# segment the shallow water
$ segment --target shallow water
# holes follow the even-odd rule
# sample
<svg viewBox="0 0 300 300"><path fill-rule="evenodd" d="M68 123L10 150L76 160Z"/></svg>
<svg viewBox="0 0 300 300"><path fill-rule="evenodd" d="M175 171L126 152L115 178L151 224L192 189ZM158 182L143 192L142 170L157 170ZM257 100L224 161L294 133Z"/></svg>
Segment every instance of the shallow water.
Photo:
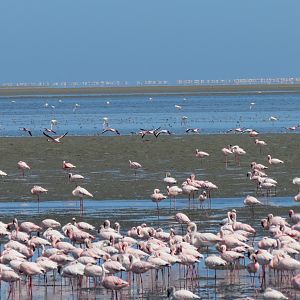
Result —
<svg viewBox="0 0 300 300"><path fill-rule="evenodd" d="M253 225L257 232L254 241L254 247L262 236L269 235L260 228L260 219L272 212L276 215L287 217L287 213L290 208L297 209L291 199L286 197L278 198L260 198L264 205L256 209L253 217L248 208L244 207L242 198L226 198L212 199L212 209L197 209L195 203L193 209L187 210L188 203L186 199L177 199L177 211L170 207L169 199L160 203L160 217L158 221L156 205L149 200L103 201L85 201L83 216L80 216L78 204L74 201L53 201L41 202L38 210L37 202L0 202L2 216L1 220L10 221L13 217L17 217L19 221L30 220L38 223L47 216L53 218L64 224L71 221L74 216L78 222L81 218L97 227L106 219L121 222L121 232L126 233L128 229L142 223L146 223L156 228L160 227L167 231L172 227L181 233L181 226L175 222L174 215L179 211L187 214L198 226L198 231L205 232L217 232L219 228L219 223L226 215L226 211L232 208L237 208L238 220ZM173 266L169 275L167 271L163 274L159 272L157 280L155 272L148 272L143 275L143 293L140 284L132 282L131 287L122 291L120 299L166 299L166 290L168 286L174 285L178 288L186 288L198 294L204 299L243 299L247 296L261 300L264 287L257 278L252 286L250 277L242 261L239 271L218 270L216 280L214 271L206 269L203 259L193 272L189 271L187 280L182 267L180 271L177 265ZM62 281L57 273L55 283L52 274L48 274L47 286L42 277L34 278L32 296L23 281L20 288L15 288L13 299L111 299L111 294L98 285L95 289L93 282L88 282L84 279L80 288L75 280L63 279ZM273 272L267 271L267 286L275 287L290 296L289 300L299 298L291 288L286 277L279 285ZM1 289L1 297L6 300L8 293L8 286L4 282ZM130 280L127 274L116 274L126 280ZM216 253L215 249L211 246L209 253ZM206 257L206 250L202 249L202 253ZM245 265L250 261L246 256Z"/></svg>
<svg viewBox="0 0 300 300"><path fill-rule="evenodd" d="M18 130L20 126L32 129L33 135L41 135L41 130L50 126L50 120L54 119L58 120L57 131L62 134L67 131L73 135L94 135L102 131L103 117L108 117L110 126L117 129L123 134L127 135L138 131L142 128L151 129L159 127L167 129L176 134L183 134L187 128L201 128L202 133L223 133L230 129L239 127L252 128L262 132L286 132L285 128L299 124L300 94L270 94L256 93L256 94L204 95L154 95L149 101L149 96L143 96L129 95L119 96L59 97L52 96L17 98L0 98L0 136L12 136L29 135ZM278 117L278 121L273 122L268 119L272 116ZM183 115L187 117L187 122L183 125L182 120ZM177 110L174 105L180 105L183 109ZM75 109L76 104L80 105ZM251 105L254 101L255 105Z"/></svg>

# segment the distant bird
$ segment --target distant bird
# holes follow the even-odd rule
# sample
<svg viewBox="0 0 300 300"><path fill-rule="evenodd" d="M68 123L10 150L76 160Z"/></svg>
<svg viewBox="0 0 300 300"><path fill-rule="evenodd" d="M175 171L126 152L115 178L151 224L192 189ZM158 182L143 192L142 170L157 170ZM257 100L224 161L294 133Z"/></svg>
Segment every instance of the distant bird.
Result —
<svg viewBox="0 0 300 300"><path fill-rule="evenodd" d="M165 183L169 185L170 184L176 184L177 182L177 180L175 178L171 177L171 173L170 172L166 172L166 175L164 179L163 180Z"/></svg>
<svg viewBox="0 0 300 300"><path fill-rule="evenodd" d="M59 122L55 119L52 119L50 122L50 128L53 129L53 127L57 125L58 123Z"/></svg>
<svg viewBox="0 0 300 300"><path fill-rule="evenodd" d="M75 182L77 183L79 181L83 180L84 178L82 175L69 173L68 175L70 183L71 182Z"/></svg>
<svg viewBox="0 0 300 300"><path fill-rule="evenodd" d="M22 131L27 132L28 132L29 135L32 136L32 133L30 129L23 127L18 128Z"/></svg>
<svg viewBox="0 0 300 300"><path fill-rule="evenodd" d="M44 128L44 131L50 133L56 134L56 131L53 130L48 128Z"/></svg>
<svg viewBox="0 0 300 300"><path fill-rule="evenodd" d="M61 143L61 139L63 139L68 133L67 131L66 133L62 135L57 137L53 137L49 135L44 132L42 133L47 137L49 138L47 140L48 142Z"/></svg>
<svg viewBox="0 0 300 300"><path fill-rule="evenodd" d="M102 129L104 130L100 133L103 134L106 132L110 132L115 133L118 135L120 135L120 133L117 129L106 127L108 128Z"/></svg>
<svg viewBox="0 0 300 300"><path fill-rule="evenodd" d="M278 118L273 116L272 115L269 119L269 120L275 122L273 121L278 121Z"/></svg>
<svg viewBox="0 0 300 300"><path fill-rule="evenodd" d="M188 128L187 130L186 128L186 133L192 132L191 133L199 134L200 129L198 128Z"/></svg>
<svg viewBox="0 0 300 300"><path fill-rule="evenodd" d="M250 105L250 111L256 103L255 102L251 102Z"/></svg>
<svg viewBox="0 0 300 300"><path fill-rule="evenodd" d="M103 117L103 124L102 124L104 129L109 126L109 118L107 117Z"/></svg>
<svg viewBox="0 0 300 300"><path fill-rule="evenodd" d="M186 125L188 118L187 116L182 116L181 119L181 125Z"/></svg>
<svg viewBox="0 0 300 300"><path fill-rule="evenodd" d="M231 149L231 145L228 145L228 146L221 149L222 152L225 157L225 162L227 168L228 159L228 156L231 155L233 155L233 153Z"/></svg>
<svg viewBox="0 0 300 300"><path fill-rule="evenodd" d="M169 130L165 129L162 130L154 132L154 134L156 138L161 134L167 134L171 135L172 134Z"/></svg>
<svg viewBox="0 0 300 300"><path fill-rule="evenodd" d="M37 195L38 201L38 203L40 199L39 196L40 194L47 193L48 191L48 190L43 188L43 187L35 185L31 190L31 194L36 195Z"/></svg>
<svg viewBox="0 0 300 300"><path fill-rule="evenodd" d="M175 105L175 107L177 110L181 110L182 108L183 107L179 105Z"/></svg>
<svg viewBox="0 0 300 300"><path fill-rule="evenodd" d="M64 161L63 162L63 169L69 169L76 168L76 166L71 163Z"/></svg>
<svg viewBox="0 0 300 300"><path fill-rule="evenodd" d="M294 178L293 178L292 182L293 184L298 186L298 192L299 194L300 184L300 178L296 177Z"/></svg>
<svg viewBox="0 0 300 300"><path fill-rule="evenodd" d="M81 105L76 103L73 109L73 112L77 111L75 110L78 109L80 106Z"/></svg>
<svg viewBox="0 0 300 300"><path fill-rule="evenodd" d="M276 158L272 158L271 155L266 156L268 157L268 160L269 164L275 164L273 165L282 164L285 162L281 160Z"/></svg>
<svg viewBox="0 0 300 300"><path fill-rule="evenodd" d="M204 151L199 151L197 148L196 150L196 154L194 155L198 158L204 158L209 156L209 153L208 153Z"/></svg>
<svg viewBox="0 0 300 300"><path fill-rule="evenodd" d="M0 176L3 177L7 176L7 173L3 172L5 171L0 170Z"/></svg>
<svg viewBox="0 0 300 300"><path fill-rule="evenodd" d="M24 173L26 169L31 169L29 165L25 162L23 161L19 161L17 165L18 165L18 167L22 172L23 177L24 177Z"/></svg>
<svg viewBox="0 0 300 300"><path fill-rule="evenodd" d="M140 128L142 137L143 139L145 135L153 135L151 134L155 135L156 133L160 128L159 126L158 128L149 130L145 129L141 129Z"/></svg>
<svg viewBox="0 0 300 300"><path fill-rule="evenodd" d="M167 288L167 297L171 300L185 300L200 299L200 297L193 293L187 290L182 289L176 291L176 289L174 286Z"/></svg>
<svg viewBox="0 0 300 300"><path fill-rule="evenodd" d="M254 141L256 145L258 145L260 148L260 154L262 150L262 147L267 145L267 143L265 141L257 139L254 140L256 141Z"/></svg>
<svg viewBox="0 0 300 300"><path fill-rule="evenodd" d="M251 137L255 137L260 134L258 133L260 132L254 131L256 130L252 130L249 132L249 136Z"/></svg>
<svg viewBox="0 0 300 300"><path fill-rule="evenodd" d="M298 129L300 125L299 123L298 125L287 127L285 128L290 131L294 131Z"/></svg>
<svg viewBox="0 0 300 300"><path fill-rule="evenodd" d="M129 160L129 166L132 170L133 168L136 176L136 170L142 168L142 165L140 163Z"/></svg>

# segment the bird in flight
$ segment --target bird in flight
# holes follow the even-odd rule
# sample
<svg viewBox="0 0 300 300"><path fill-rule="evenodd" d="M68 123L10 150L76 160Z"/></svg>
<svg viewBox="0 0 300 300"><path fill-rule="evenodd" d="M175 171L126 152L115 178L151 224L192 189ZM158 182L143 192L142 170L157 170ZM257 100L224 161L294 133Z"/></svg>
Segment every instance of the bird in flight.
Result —
<svg viewBox="0 0 300 300"><path fill-rule="evenodd" d="M47 137L48 137L47 141L57 143L61 143L61 139L63 139L68 133L67 131L66 133L62 135L57 137L53 137L49 135L44 132L42 133Z"/></svg>
<svg viewBox="0 0 300 300"><path fill-rule="evenodd" d="M171 135L172 134L169 130L165 129L162 130L154 132L154 134L156 138L161 134L167 134Z"/></svg>
<svg viewBox="0 0 300 300"><path fill-rule="evenodd" d="M186 131L186 133L190 133L188 132L199 134L200 129L198 128L188 128Z"/></svg>
<svg viewBox="0 0 300 300"><path fill-rule="evenodd" d="M28 132L29 135L32 136L31 130L27 128L23 127L18 128L22 131L27 132Z"/></svg>
<svg viewBox="0 0 300 300"><path fill-rule="evenodd" d="M49 133L53 133L56 134L56 131L52 130L54 129L44 128L44 131Z"/></svg>
<svg viewBox="0 0 300 300"><path fill-rule="evenodd" d="M102 134L106 132L112 132L118 134L116 135L120 135L120 132L116 129L108 127L106 128L102 131Z"/></svg>

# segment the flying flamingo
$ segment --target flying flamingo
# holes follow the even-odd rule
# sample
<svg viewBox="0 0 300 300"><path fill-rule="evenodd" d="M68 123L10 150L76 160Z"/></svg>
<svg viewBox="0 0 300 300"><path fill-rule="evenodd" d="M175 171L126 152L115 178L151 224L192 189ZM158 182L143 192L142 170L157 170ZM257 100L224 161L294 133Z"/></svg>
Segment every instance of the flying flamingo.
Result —
<svg viewBox="0 0 300 300"><path fill-rule="evenodd" d="M100 133L103 134L106 132L110 132L114 133L118 135L120 135L120 132L116 129L108 127L107 127Z"/></svg>
<svg viewBox="0 0 300 300"><path fill-rule="evenodd" d="M154 193L151 196L152 203L153 202L155 202L157 206L158 216L158 220L159 218L159 202L160 202L168 197L159 192L161 191L158 189L154 189Z"/></svg>
<svg viewBox="0 0 300 300"><path fill-rule="evenodd" d="M84 196L93 197L93 195L85 189L79 186L78 186L72 191L72 195L76 197L79 197L80 199L80 209L82 213L83 210L83 198Z"/></svg>
<svg viewBox="0 0 300 300"><path fill-rule="evenodd" d="M129 160L129 167L132 169L134 169L135 175L136 177L136 170L142 168L142 165L140 163Z"/></svg>
<svg viewBox="0 0 300 300"><path fill-rule="evenodd" d="M66 133L62 135L57 137L53 137L49 135L44 132L42 133L47 137L48 137L47 141L49 142L58 143L62 143L62 141L61 141L68 133L67 131Z"/></svg>
<svg viewBox="0 0 300 300"><path fill-rule="evenodd" d="M26 169L31 169L29 165L25 162L23 161L19 161L17 165L18 165L18 169L20 169L22 173L22 174L24 178L24 173Z"/></svg>

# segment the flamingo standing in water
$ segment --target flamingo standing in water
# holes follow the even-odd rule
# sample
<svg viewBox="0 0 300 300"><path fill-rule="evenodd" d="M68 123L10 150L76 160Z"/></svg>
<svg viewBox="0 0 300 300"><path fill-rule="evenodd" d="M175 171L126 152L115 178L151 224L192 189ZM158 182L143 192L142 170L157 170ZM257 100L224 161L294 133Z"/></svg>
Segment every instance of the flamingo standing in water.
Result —
<svg viewBox="0 0 300 300"><path fill-rule="evenodd" d="M159 192L161 191L158 189L154 189L154 193L151 196L152 203L153 202L155 202L157 206L158 216L158 220L159 218L159 207L158 203L167 198L168 197Z"/></svg>
<svg viewBox="0 0 300 300"><path fill-rule="evenodd" d="M24 173L26 169L31 169L29 165L25 162L23 161L19 161L17 165L18 165L18 169L20 169L22 173L23 178L24 177Z"/></svg>
<svg viewBox="0 0 300 300"><path fill-rule="evenodd" d="M175 198L174 199L174 207L176 210L176 197L177 195L182 193L183 192L182 189L177 186L167 186L167 191L168 195L170 198L170 207L171 205L171 197Z"/></svg>
<svg viewBox="0 0 300 300"><path fill-rule="evenodd" d="M256 141L254 141L256 145L258 145L260 148L260 154L262 151L262 147L267 145L267 143L265 141L257 139L254 140Z"/></svg>
<svg viewBox="0 0 300 300"><path fill-rule="evenodd" d="M85 189L79 186L78 186L72 191L72 195L76 197L79 197L80 199L80 209L82 213L83 210L83 198L84 196L93 197L93 195Z"/></svg>
<svg viewBox="0 0 300 300"><path fill-rule="evenodd" d="M41 194L43 194L48 192L48 190L40 186L35 185L31 190L31 194L33 195L37 195L38 200L38 204L40 199L39 196Z"/></svg>
<svg viewBox="0 0 300 300"><path fill-rule="evenodd" d="M221 149L221 150L225 157L225 164L227 168L228 161L228 157L229 155L233 155L233 153L231 149L231 146L227 146L229 147L225 147Z"/></svg>
<svg viewBox="0 0 300 300"><path fill-rule="evenodd" d="M140 163L129 160L129 167L132 169L134 169L135 175L136 177L136 170L142 168L142 165Z"/></svg>
<svg viewBox="0 0 300 300"><path fill-rule="evenodd" d="M76 168L76 166L71 163L64 161L63 162L63 169L69 169Z"/></svg>
<svg viewBox="0 0 300 300"><path fill-rule="evenodd" d="M285 162L281 160L276 158L272 158L271 155L266 156L268 157L268 160L269 164L273 164L275 165L282 164Z"/></svg>

